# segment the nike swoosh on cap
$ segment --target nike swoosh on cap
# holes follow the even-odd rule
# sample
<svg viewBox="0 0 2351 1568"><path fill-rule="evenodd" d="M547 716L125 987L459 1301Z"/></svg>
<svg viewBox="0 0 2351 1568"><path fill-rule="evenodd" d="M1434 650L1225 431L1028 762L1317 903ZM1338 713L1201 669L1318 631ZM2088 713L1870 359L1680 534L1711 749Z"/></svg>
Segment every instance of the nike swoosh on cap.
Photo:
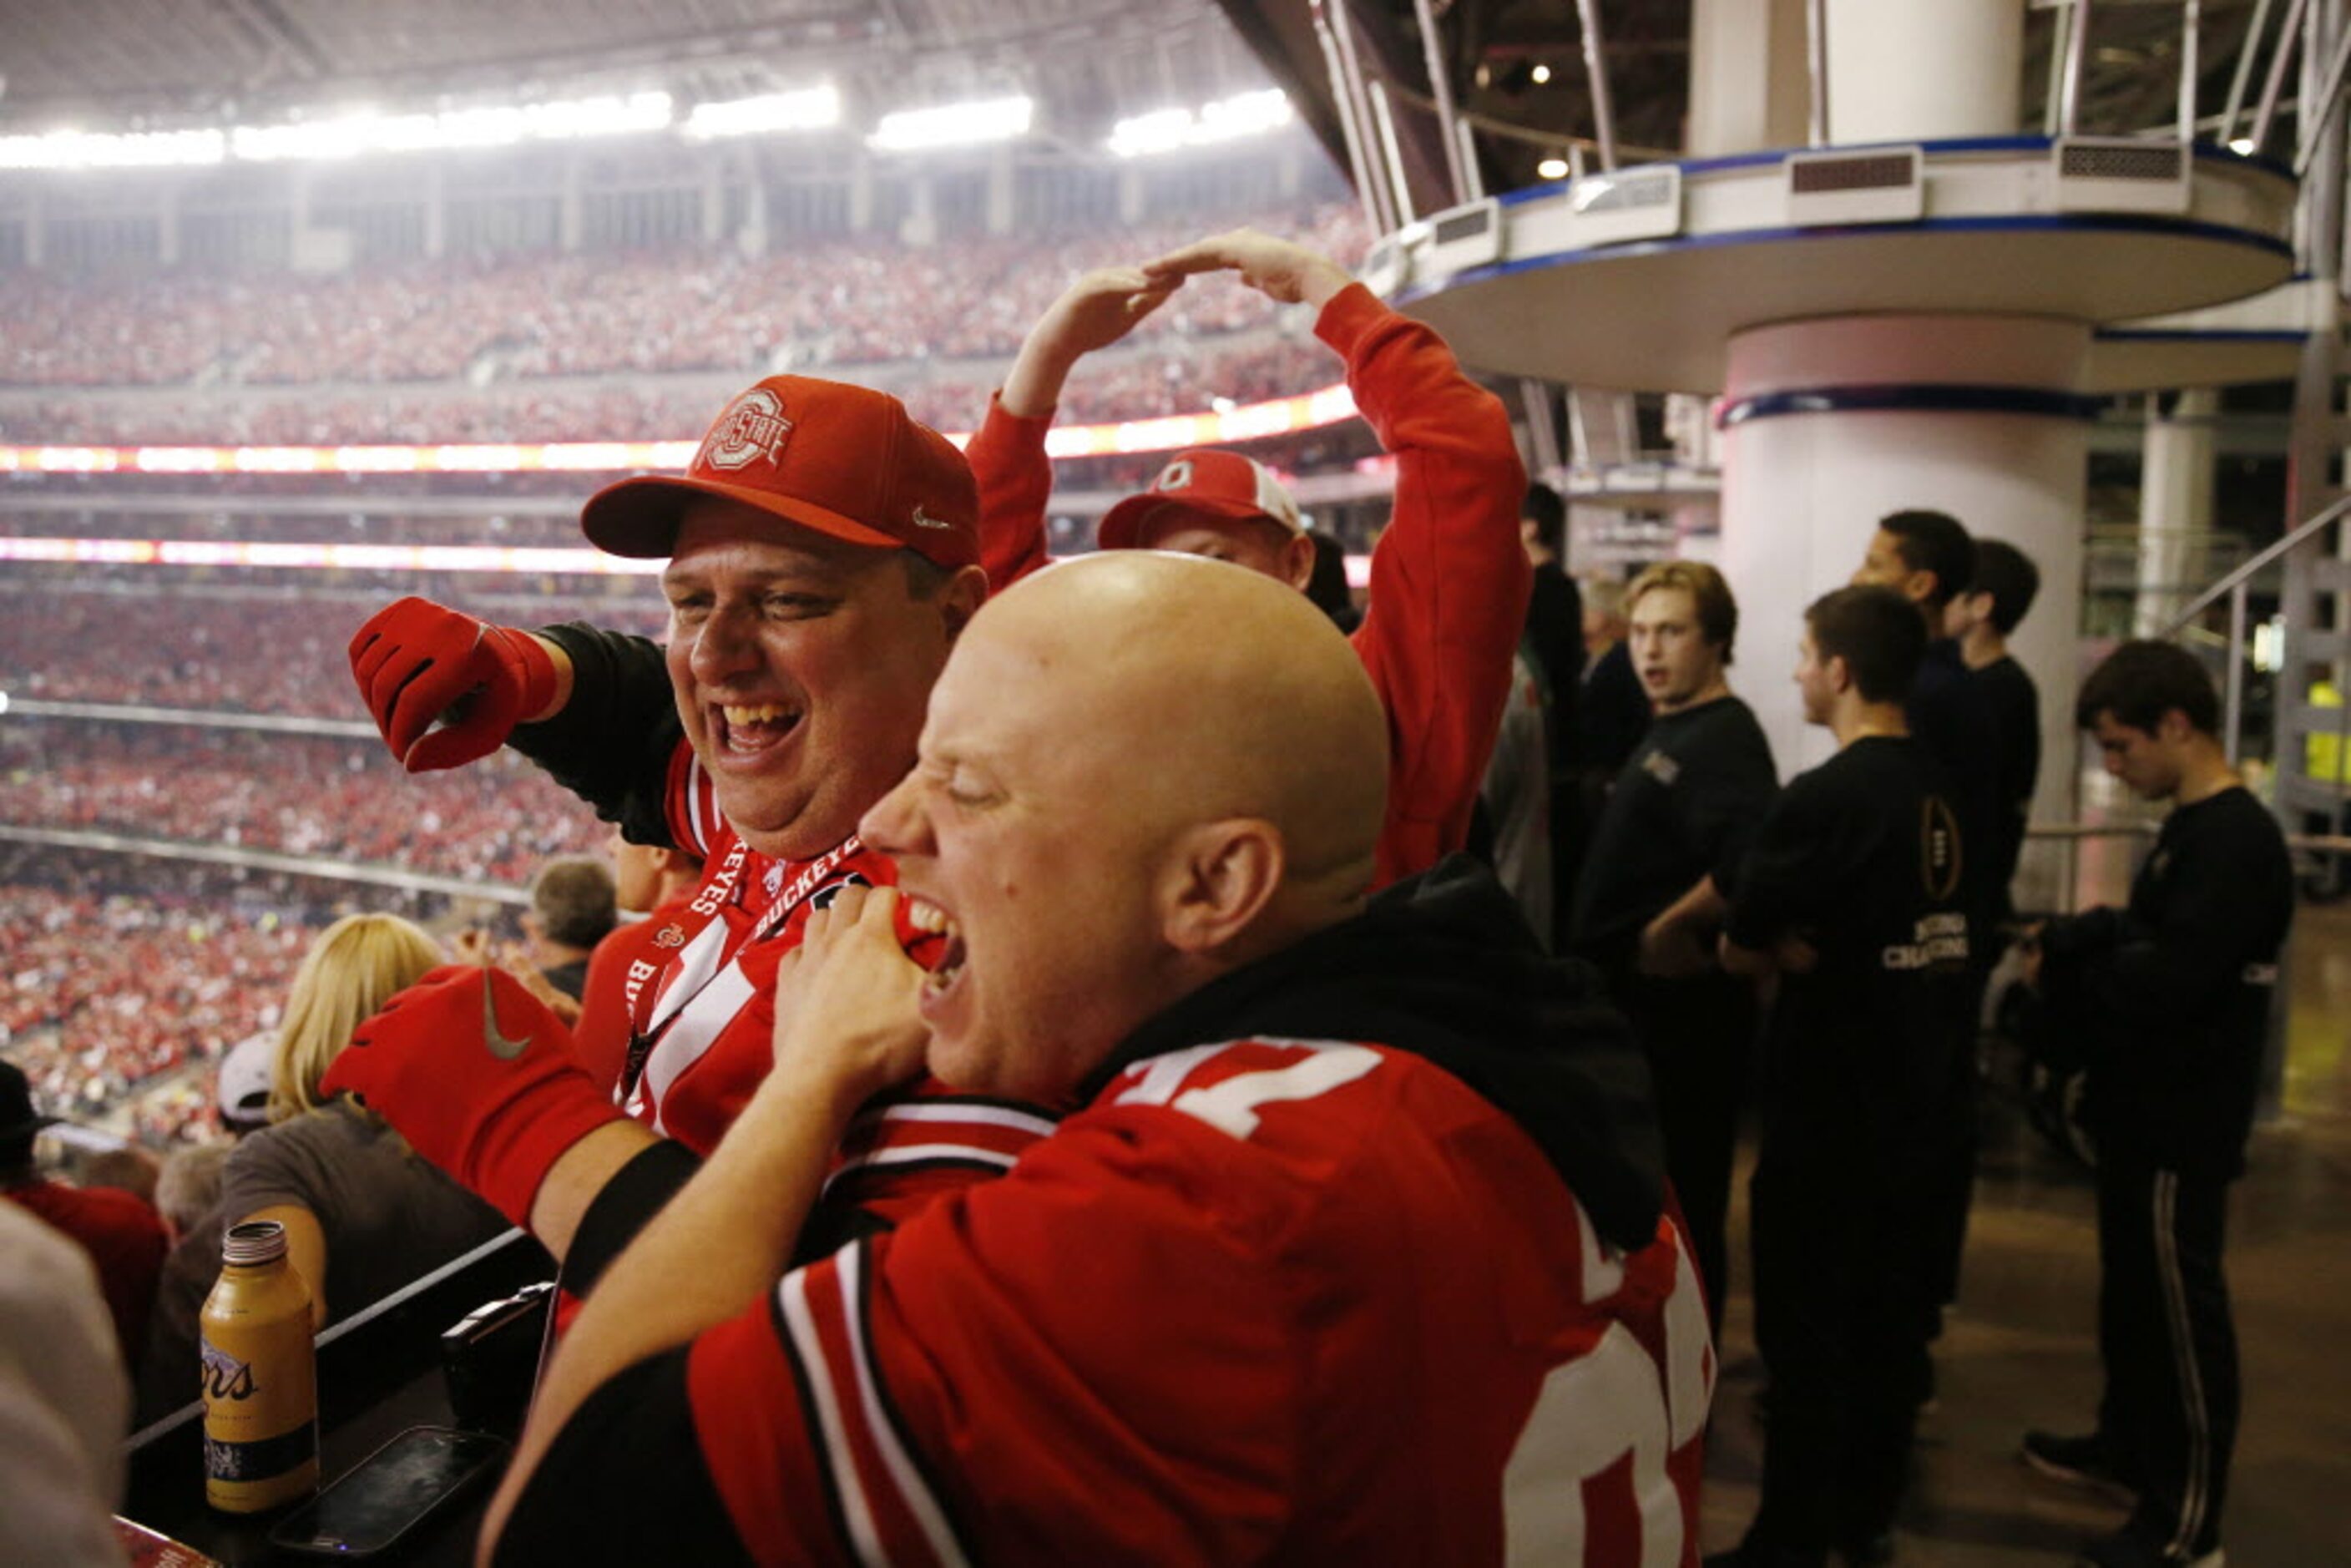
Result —
<svg viewBox="0 0 2351 1568"><path fill-rule="evenodd" d="M499 1061L514 1061L532 1043L528 1034L518 1040L508 1038L502 1033L495 1009L494 988L486 971L483 988L484 1009L484 1041L491 1055Z"/></svg>
<svg viewBox="0 0 2351 1568"><path fill-rule="evenodd" d="M946 521L931 517L925 512L918 502L913 511L912 521L915 526L929 528L948 528L953 525Z"/></svg>

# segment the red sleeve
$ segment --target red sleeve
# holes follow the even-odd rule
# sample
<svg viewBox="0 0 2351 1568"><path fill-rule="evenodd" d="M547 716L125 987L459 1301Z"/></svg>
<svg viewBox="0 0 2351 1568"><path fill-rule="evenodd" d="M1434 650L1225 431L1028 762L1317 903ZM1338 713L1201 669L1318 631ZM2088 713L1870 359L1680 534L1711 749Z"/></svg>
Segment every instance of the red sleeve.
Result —
<svg viewBox="0 0 2351 1568"><path fill-rule="evenodd" d="M1287 1288L1234 1228L1151 1210L1184 1205L1198 1172L1165 1186L1099 1180L1099 1162L1148 1159L1118 1141L1060 1139L1025 1162L1019 1176L934 1207L894 1234L855 1245L786 1278L769 1303L702 1336L694 1348L695 1423L734 1527L763 1561L1215 1563L1260 1560L1279 1541L1298 1481L1287 1469L1294 1434L1227 1417L1233 1409L1287 1409L1308 1354L1285 1337L1290 1313L1269 1294ZM1158 1354L1138 1323L1176 1325L1182 1354Z"/></svg>
<svg viewBox="0 0 2351 1568"><path fill-rule="evenodd" d="M731 830L726 830L716 801L715 786L698 764L690 742L681 737L670 759L664 808L672 841L675 846L709 862L725 848L722 838L731 838Z"/></svg>
<svg viewBox="0 0 2351 1568"><path fill-rule="evenodd" d="M986 417L965 450L978 490L980 560L992 591L999 591L1047 563L1046 515L1054 476L1046 444L1052 416L1015 416L1002 408L999 395L991 395Z"/></svg>
<svg viewBox="0 0 2351 1568"><path fill-rule="evenodd" d="M1316 333L1347 360L1349 382L1360 411L1398 465L1393 518L1373 556L1368 609L1353 643L1387 710L1391 738L1391 798L1379 852L1378 878L1384 883L1418 873L1466 842L1470 816L1508 696L1532 578L1517 529L1526 477L1502 402L1464 376L1447 345L1432 329L1394 313L1360 285L1351 285L1324 306Z"/></svg>

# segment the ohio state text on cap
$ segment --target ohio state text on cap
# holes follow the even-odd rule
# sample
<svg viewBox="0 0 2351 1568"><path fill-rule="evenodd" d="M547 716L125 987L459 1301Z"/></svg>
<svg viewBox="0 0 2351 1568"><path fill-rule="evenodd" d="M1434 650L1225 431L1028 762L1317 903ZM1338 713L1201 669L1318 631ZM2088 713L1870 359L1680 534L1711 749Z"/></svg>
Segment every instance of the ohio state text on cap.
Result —
<svg viewBox="0 0 2351 1568"><path fill-rule="evenodd" d="M1163 468L1148 492L1122 500L1102 516L1096 536L1102 549L1134 548L1148 524L1166 512L1234 521L1263 518L1294 535L1305 531L1296 502L1267 468L1241 454L1206 447L1180 452Z"/></svg>
<svg viewBox="0 0 2351 1568"><path fill-rule="evenodd" d="M860 545L909 549L943 567L977 563L977 489L964 456L945 437L914 421L897 399L880 391L808 377L776 375L738 394L709 429L684 476L642 476L611 485L590 498L581 514L582 531L596 547L619 556L658 559L673 554L682 513L697 501L714 497L736 501L790 522Z"/></svg>

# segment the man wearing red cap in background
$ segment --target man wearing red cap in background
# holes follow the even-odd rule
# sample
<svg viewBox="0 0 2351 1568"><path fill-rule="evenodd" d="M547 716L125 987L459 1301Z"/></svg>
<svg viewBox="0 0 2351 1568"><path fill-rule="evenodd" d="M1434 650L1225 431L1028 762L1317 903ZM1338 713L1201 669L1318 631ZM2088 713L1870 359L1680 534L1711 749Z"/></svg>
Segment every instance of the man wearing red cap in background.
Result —
<svg viewBox="0 0 2351 1568"><path fill-rule="evenodd" d="M482 622L420 599L402 600L372 617L351 643L352 670L389 747L411 771L457 766L511 742L639 842L664 842L703 858L705 874L665 944L664 965L640 988L620 1110L581 1067L563 1027L507 975L465 966L436 971L361 1027L325 1082L329 1092L356 1091L429 1158L530 1229L566 1263L567 1283L580 1291L731 1124L771 1062L776 971L814 913L847 886L895 884L895 866L856 839L857 819L909 768L930 688L955 637L982 600L970 473L954 448L884 393L803 377L772 377L737 397L710 429L684 476L625 479L591 497L581 517L588 538L612 554L668 559L662 581L672 616L667 647L577 623L531 632ZM1052 1123L1049 1113L937 1096L918 1106L876 1103L850 1126L828 1202L807 1239L885 1224L932 1190L1001 1166ZM919 957L935 957L950 939L904 917L900 935Z"/></svg>
<svg viewBox="0 0 2351 1568"><path fill-rule="evenodd" d="M1344 357L1355 402L1397 465L1393 518L1373 555L1368 611L1352 640L1390 716L1390 800L1376 865L1381 883L1416 873L1463 845L1511 682L1514 655L1531 588L1531 570L1519 540L1519 507L1527 483L1502 404L1468 379L1436 332L1394 313L1329 257L1263 233L1238 229L1182 248L1136 268L1109 268L1081 277L1033 328L967 452L982 497L981 562L998 591L1045 563L1045 513L1053 478L1045 440L1064 380L1080 357L1120 340L1193 275L1227 270L1278 303L1314 307L1316 336ZM1101 518L1100 547L1161 549L1227 559L1305 589L1313 554L1294 500L1263 466L1238 454L1201 448L1176 455L1145 494L1123 499Z"/></svg>

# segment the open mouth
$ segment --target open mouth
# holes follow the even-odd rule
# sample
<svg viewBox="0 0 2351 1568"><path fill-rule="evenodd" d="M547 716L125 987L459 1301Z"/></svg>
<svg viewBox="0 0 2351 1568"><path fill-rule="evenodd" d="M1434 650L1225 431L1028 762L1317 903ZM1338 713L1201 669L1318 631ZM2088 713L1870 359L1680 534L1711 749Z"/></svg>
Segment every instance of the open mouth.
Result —
<svg viewBox="0 0 2351 1568"><path fill-rule="evenodd" d="M967 955L961 926L944 909L922 896L908 894L905 904L907 922L917 929L945 936L946 946L939 960L925 977L925 997L941 997L953 989L963 975Z"/></svg>
<svg viewBox="0 0 2351 1568"><path fill-rule="evenodd" d="M753 706L720 705L714 710L718 722L714 727L720 752L729 756L753 759L776 747L798 729L805 716L801 709L771 704Z"/></svg>

